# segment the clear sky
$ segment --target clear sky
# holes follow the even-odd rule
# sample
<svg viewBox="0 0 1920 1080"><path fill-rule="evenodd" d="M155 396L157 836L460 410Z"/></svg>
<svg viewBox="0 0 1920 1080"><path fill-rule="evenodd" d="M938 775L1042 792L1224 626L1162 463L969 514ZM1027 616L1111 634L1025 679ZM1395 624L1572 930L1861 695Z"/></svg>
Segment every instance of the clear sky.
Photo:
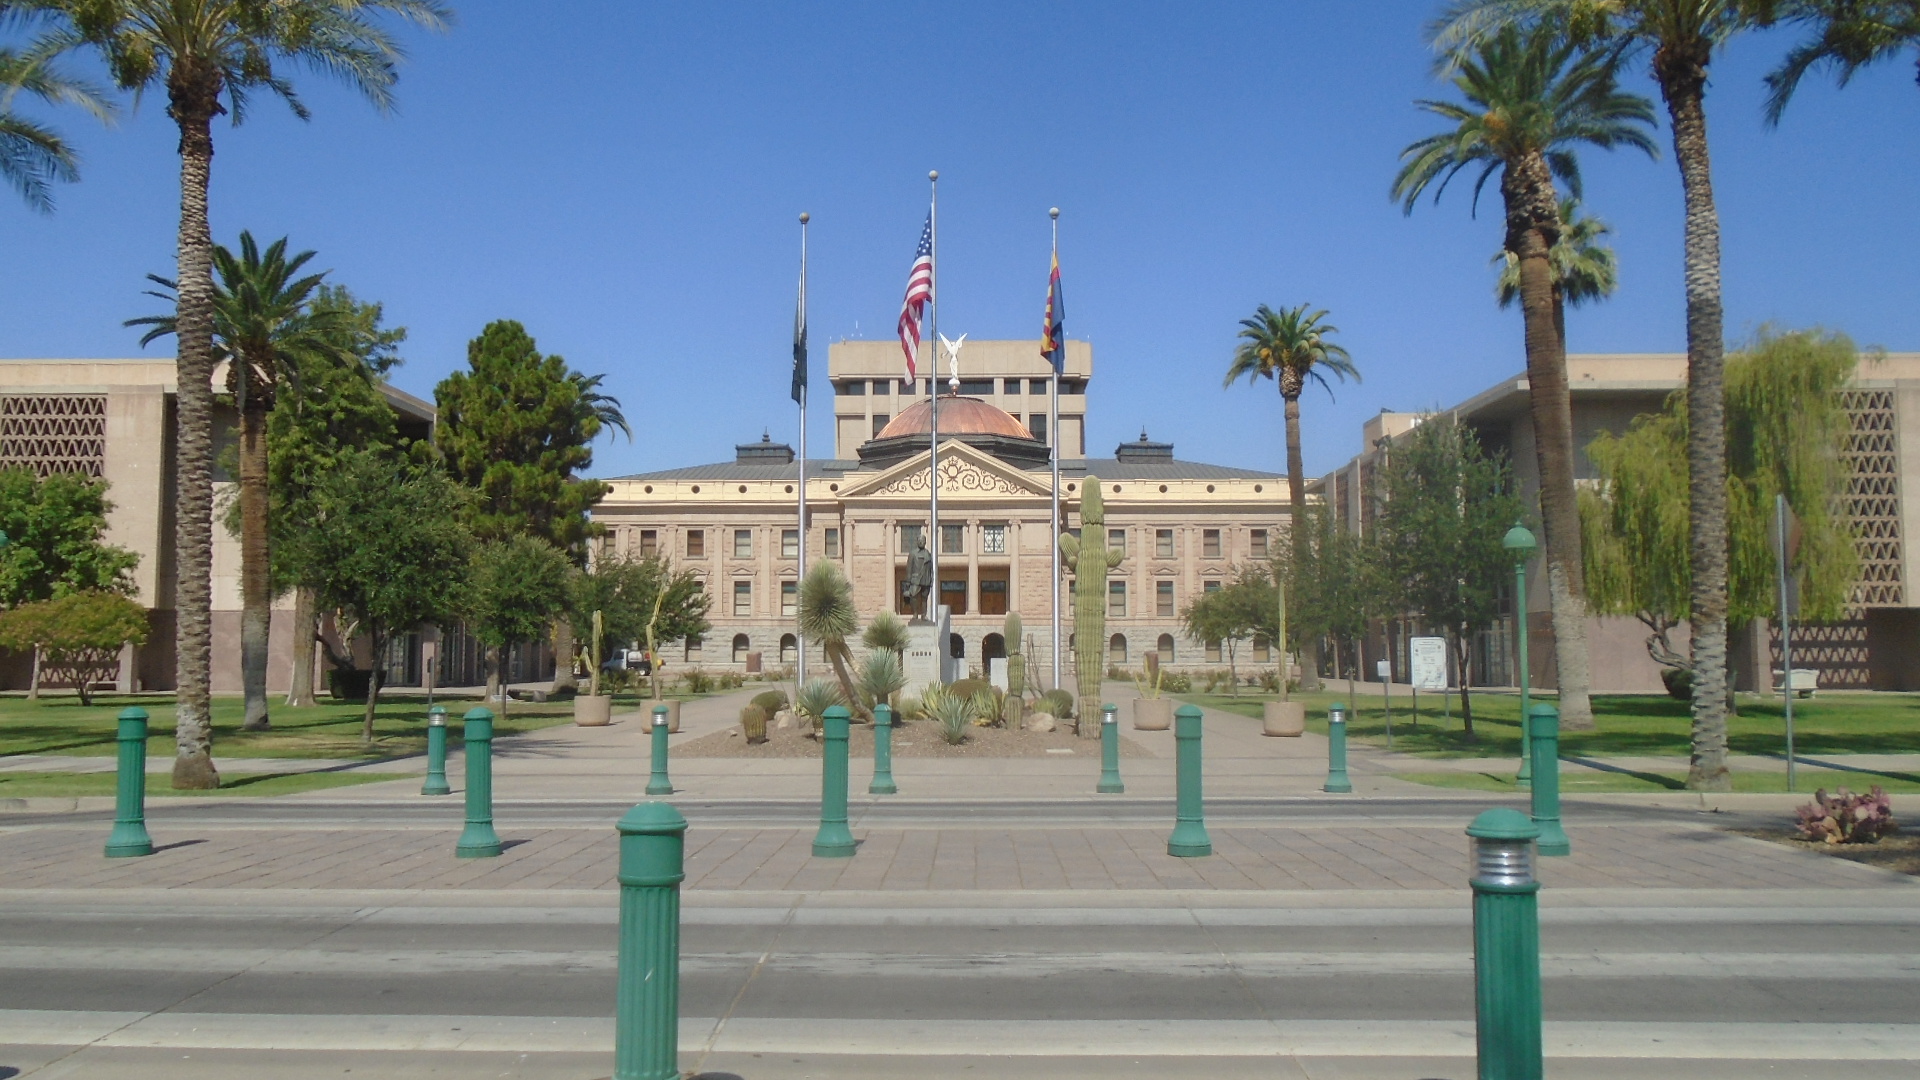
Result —
<svg viewBox="0 0 1920 1080"><path fill-rule="evenodd" d="M602 442L593 472L605 475L730 459L735 441L794 438L797 420L786 390L800 210L813 214L811 299L817 387L831 340L889 337L927 204L926 171L941 171L941 330L981 338L1037 337L1044 300L1049 206L1060 206L1069 334L1095 346L1089 449L1098 456L1145 427L1187 459L1283 470L1278 398L1271 386L1220 388L1239 320L1260 304L1326 306L1366 381L1308 395L1303 411L1309 473L1323 472L1354 454L1366 415L1454 403L1523 368L1519 313L1496 310L1488 261L1502 239L1496 191L1471 218L1466 184L1406 219L1386 196L1401 147L1434 129L1412 99L1437 95L1421 33L1438 0L1293 0L1287 3L874 2L725 4L456 0L460 23L446 36L410 31L397 115L385 117L316 75L298 76L315 118L304 124L264 97L241 128L217 127L212 216L216 239L284 236L411 332L396 384L427 398L487 320L512 317L580 370L603 373L637 430L634 442ZM1762 128L1759 79L1788 44L1773 33L1741 42L1718 61L1708 109L1722 223L1728 337L1736 343L1760 324L1825 325L1895 350L1920 349L1914 252L1920 248L1920 97L1908 59L1869 72L1844 92L1810 81L1777 131ZM0 209L0 357L141 356L125 318L152 311L142 274L172 271L178 163L162 101L149 98L108 131L76 112L53 117L84 153L84 182L58 191L58 212L43 218L6 192ZM1678 351L1684 347L1679 183L1671 159L1586 153L1588 208L1616 226L1623 288L1609 303L1569 315L1573 351ZM828 394L814 402L815 447L831 446ZM1627 85L1656 94L1639 71Z"/></svg>

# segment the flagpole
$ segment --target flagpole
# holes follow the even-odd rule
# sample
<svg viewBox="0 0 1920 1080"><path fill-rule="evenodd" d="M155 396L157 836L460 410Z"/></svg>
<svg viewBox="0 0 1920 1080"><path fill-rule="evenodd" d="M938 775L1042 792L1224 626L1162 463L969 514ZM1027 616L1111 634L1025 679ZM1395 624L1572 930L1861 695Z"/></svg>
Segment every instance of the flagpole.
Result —
<svg viewBox="0 0 1920 1080"><path fill-rule="evenodd" d="M1064 340L1057 345L1061 353L1061 363L1050 363L1050 410L1049 433L1052 482L1050 505L1052 533L1051 555L1052 561L1051 664L1052 688L1060 689L1061 625L1060 599L1061 583L1061 553L1059 419L1059 372L1064 363ZM1059 208L1055 207L1049 210L1052 227L1052 254L1057 266Z"/></svg>
<svg viewBox="0 0 1920 1080"><path fill-rule="evenodd" d="M932 343L934 356L928 372L928 383L930 394L930 447L929 470L930 511L928 544L932 559L933 577L926 609L929 620L934 615L940 594L940 543L937 456L938 452L938 396L939 338L937 328L938 293L937 282L937 171L929 171L930 201L929 332L925 340ZM940 670L945 671L944 653L948 644L940 641L936 647L941 656Z"/></svg>
<svg viewBox="0 0 1920 1080"><path fill-rule="evenodd" d="M797 573L800 580L806 577L809 534L807 510L807 414L806 403L808 387L803 366L798 386L799 432L798 441L799 475L798 488L798 528L799 538ZM810 215L803 211L799 216L801 243L800 270L795 363L806 364L806 330L807 238ZM796 692L806 681L806 639L800 625L796 621L796 637L797 645L795 679Z"/></svg>

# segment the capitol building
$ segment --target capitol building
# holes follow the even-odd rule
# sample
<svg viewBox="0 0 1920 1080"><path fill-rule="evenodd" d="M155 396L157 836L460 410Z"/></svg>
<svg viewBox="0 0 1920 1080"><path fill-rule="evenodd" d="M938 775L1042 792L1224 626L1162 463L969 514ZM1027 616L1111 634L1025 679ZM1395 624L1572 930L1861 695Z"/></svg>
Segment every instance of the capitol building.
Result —
<svg viewBox="0 0 1920 1080"><path fill-rule="evenodd" d="M1052 581L1051 452L1059 446L1062 527L1078 533L1081 484L1101 483L1109 545L1127 554L1106 578L1108 662L1137 668L1150 651L1177 668L1226 667L1218 643L1193 641L1181 634L1179 614L1195 597L1229 582L1241 564L1264 561L1287 528L1289 497L1285 476L1263 471L1179 460L1172 444L1142 434L1104 457L1088 457L1086 438L1092 347L1085 341L1070 341L1060 385L1059 425L1050 428L1049 368L1036 341L969 341L960 360L957 388L944 387L939 409L939 521L936 601L950 610L950 652L962 669L985 673L990 659L1006 655L1005 615L1020 613L1030 673L1044 686L1054 679L1050 624L1056 596L1062 612L1062 649L1070 649L1069 581ZM794 621L802 543L809 561L836 560L853 584L862 623L884 609L910 615L901 593L909 556L928 524L931 417L928 380L905 382L897 342L847 341L830 346L828 367L834 417L833 456L806 462L808 523L801 529L796 506L802 467L791 447L766 438L740 443L733 460L606 479L612 489L593 512L609 552L630 556L662 555L698 576L712 600L708 635L661 649L668 666L742 670L790 666L798 657ZM1257 640L1242 659L1270 661L1267 642Z"/></svg>

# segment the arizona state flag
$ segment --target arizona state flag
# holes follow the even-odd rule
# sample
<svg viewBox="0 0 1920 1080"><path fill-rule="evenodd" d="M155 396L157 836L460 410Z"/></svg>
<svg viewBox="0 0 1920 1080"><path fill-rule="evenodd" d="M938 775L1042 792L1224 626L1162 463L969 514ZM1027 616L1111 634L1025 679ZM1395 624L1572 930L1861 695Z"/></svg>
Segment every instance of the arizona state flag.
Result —
<svg viewBox="0 0 1920 1080"><path fill-rule="evenodd" d="M1058 256L1056 251L1052 258L1041 353L1050 363L1057 374L1063 372L1065 358L1064 305Z"/></svg>

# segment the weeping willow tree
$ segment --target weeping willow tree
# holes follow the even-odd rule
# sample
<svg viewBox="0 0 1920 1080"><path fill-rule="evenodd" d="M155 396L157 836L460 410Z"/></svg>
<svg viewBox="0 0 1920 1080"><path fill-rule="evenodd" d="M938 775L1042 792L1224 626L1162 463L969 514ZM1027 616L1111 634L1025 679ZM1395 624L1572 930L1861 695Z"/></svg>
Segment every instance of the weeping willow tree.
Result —
<svg viewBox="0 0 1920 1080"><path fill-rule="evenodd" d="M1726 366L1730 593L1730 619L1736 623L1778 616L1779 598L1771 537L1776 496L1783 493L1801 525L1801 541L1791 569L1800 582L1800 617L1823 621L1843 616L1858 569L1853 531L1839 504L1850 476L1842 454L1850 423L1840 393L1852 381L1858 350L1846 335L1816 330L1780 333L1764 329L1747 349L1729 358ZM1588 601L1596 613L1636 616L1648 629L1647 649L1656 664L1691 673L1694 661L1674 647L1669 634L1685 617L1690 600L1686 396L1676 391L1659 412L1638 417L1622 435L1601 434L1586 448L1601 483L1579 493Z"/></svg>

